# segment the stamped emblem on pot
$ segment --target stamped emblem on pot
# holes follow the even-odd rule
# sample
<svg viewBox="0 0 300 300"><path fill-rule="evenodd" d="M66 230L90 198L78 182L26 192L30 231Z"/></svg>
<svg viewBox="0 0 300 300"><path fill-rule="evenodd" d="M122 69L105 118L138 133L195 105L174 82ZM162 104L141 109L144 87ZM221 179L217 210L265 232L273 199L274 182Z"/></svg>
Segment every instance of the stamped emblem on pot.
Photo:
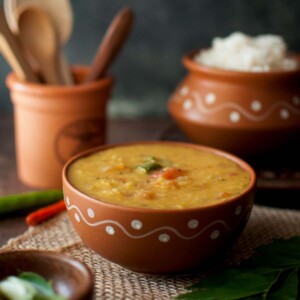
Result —
<svg viewBox="0 0 300 300"><path fill-rule="evenodd" d="M55 150L56 156L59 162L63 164L70 158L76 154L83 151L100 145L104 143L104 132L105 128L104 120L100 120L99 118L90 118L88 119L83 119L72 122L63 127L58 134L56 138L55 145Z"/></svg>

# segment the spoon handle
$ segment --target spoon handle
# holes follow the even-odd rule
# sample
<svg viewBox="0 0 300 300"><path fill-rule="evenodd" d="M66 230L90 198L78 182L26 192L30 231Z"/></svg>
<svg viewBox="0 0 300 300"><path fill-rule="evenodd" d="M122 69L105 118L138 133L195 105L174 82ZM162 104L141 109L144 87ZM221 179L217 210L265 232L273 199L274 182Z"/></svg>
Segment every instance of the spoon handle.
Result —
<svg viewBox="0 0 300 300"><path fill-rule="evenodd" d="M69 65L67 60L63 52L61 51L60 50L59 57L59 66L62 79L64 85L68 85L69 86L74 85L74 81Z"/></svg>
<svg viewBox="0 0 300 300"><path fill-rule="evenodd" d="M98 49L94 58L89 72L84 82L91 82L96 80L100 78L105 74L107 70L114 60L128 37L131 30L133 24L134 16L133 11L128 8L124 8L116 15L109 27Z"/></svg>
<svg viewBox="0 0 300 300"><path fill-rule="evenodd" d="M48 57L44 56L39 56L36 52L35 57L39 65L41 72L42 73L46 83L52 85L64 85L61 72L59 64L59 56L56 54L53 55Z"/></svg>
<svg viewBox="0 0 300 300"><path fill-rule="evenodd" d="M21 80L33 82L39 82L38 78L27 61L22 52L21 47L18 40L12 33L9 28L5 18L4 13L2 9L0 9L0 50L7 61L13 70Z"/></svg>

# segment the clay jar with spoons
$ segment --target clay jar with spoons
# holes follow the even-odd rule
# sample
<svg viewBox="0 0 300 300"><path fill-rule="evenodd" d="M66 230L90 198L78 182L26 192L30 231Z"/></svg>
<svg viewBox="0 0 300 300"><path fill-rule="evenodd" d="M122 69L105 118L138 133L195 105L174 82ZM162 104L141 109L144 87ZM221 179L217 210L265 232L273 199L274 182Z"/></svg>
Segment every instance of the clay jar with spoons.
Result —
<svg viewBox="0 0 300 300"><path fill-rule="evenodd" d="M290 71L248 72L242 72L213 68L196 63L193 58L200 51L195 51L184 56L183 62L188 71L187 75L178 86L170 98L168 105L168 110L185 134L194 142L226 150L242 156L254 155L272 150L298 137L300 130L300 68ZM299 55L293 55L294 59L300 64L300 59Z"/></svg>
<svg viewBox="0 0 300 300"><path fill-rule="evenodd" d="M90 68L81 66L72 68L76 84L72 86L58 85L50 85L26 82L19 79L14 72L9 75L6 81L14 108L15 142L18 177L24 183L30 186L40 188L60 188L62 183L61 174L64 163L72 156L84 150L103 144L105 140L106 112L107 103L110 97L113 84L113 78L106 76L99 80L82 84Z"/></svg>
<svg viewBox="0 0 300 300"><path fill-rule="evenodd" d="M44 78L53 85L34 84L20 80L14 74L10 74L7 79L7 84L10 90L15 113L15 129L17 162L19 178L28 185L42 188L61 187L61 171L64 164L70 157L84 150L105 143L106 105L111 93L113 79L105 74L122 47L131 29L133 20L133 12L128 9L124 9L114 18L90 68L84 67L73 68L73 73L76 84L71 86L59 85L59 80L50 81L54 76L49 78L45 75L48 69L41 67ZM30 31L35 31L37 26L32 26L33 19L43 25L39 29L43 28L51 38L53 53L49 54L49 47L45 50L38 41L31 40L29 49L35 49L41 47L39 55L42 60L52 60L55 64L56 38L51 23L45 14L39 10L33 9L27 9L20 18L19 26L21 26L20 32L28 35ZM24 39L24 43L28 43L28 39ZM49 68L50 71L56 71L53 68ZM43 51L44 57L40 56ZM23 26L27 27L25 31Z"/></svg>

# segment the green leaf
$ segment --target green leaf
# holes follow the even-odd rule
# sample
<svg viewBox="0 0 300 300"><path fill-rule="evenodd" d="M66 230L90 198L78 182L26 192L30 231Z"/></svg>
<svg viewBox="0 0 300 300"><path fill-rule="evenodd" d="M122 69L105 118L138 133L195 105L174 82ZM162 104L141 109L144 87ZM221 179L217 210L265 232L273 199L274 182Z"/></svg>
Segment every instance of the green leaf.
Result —
<svg viewBox="0 0 300 300"><path fill-rule="evenodd" d="M256 300L260 299L275 300L296 300L298 296L299 280L297 276L297 268L300 268L300 237L296 237L289 240L276 240L270 245L259 247L254 256L241 264L241 266L224 270L217 274L214 274L203 279L188 288L190 291L177 297L179 299L223 300L235 300L239 299L248 300Z"/></svg>
<svg viewBox="0 0 300 300"><path fill-rule="evenodd" d="M39 293L44 295L51 296L55 295L55 293L50 282L47 281L41 276L40 275L33 272L23 272L19 274L19 278L25 280L37 289Z"/></svg>
<svg viewBox="0 0 300 300"><path fill-rule="evenodd" d="M249 267L270 267L279 269L284 268L295 268L300 267L300 237L295 237L289 240L278 240L268 245L259 247L256 252L255 256L246 261L242 266Z"/></svg>
<svg viewBox="0 0 300 300"><path fill-rule="evenodd" d="M297 274L298 270L297 269L293 269L291 270L283 271L280 275L278 279L276 284L271 288L269 292L266 296L266 299L271 300L291 300L300 299L296 297L298 293L299 280Z"/></svg>
<svg viewBox="0 0 300 300"><path fill-rule="evenodd" d="M266 292L269 287L271 282L275 279L279 272L280 271L269 269L255 269L246 271L236 268L232 268L214 276L211 276L201 281L197 284L192 286L192 290L197 291L198 297L202 300L223 299L230 300L239 299L250 296L260 294ZM188 299L186 298L182 297L178 299ZM189 296L193 296L193 294L189 294Z"/></svg>

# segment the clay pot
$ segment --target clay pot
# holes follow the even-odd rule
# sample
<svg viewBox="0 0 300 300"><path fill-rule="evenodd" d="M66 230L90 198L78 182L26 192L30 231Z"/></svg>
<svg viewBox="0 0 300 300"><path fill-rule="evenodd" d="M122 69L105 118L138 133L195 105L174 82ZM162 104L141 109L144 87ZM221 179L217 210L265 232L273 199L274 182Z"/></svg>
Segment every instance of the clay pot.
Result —
<svg viewBox="0 0 300 300"><path fill-rule="evenodd" d="M92 299L93 283L92 277L88 269L82 263L62 254L51 251L29 250L19 250L17 251L9 251L0 253L0 280L4 279L8 276L18 276L22 272L33 272L40 275L53 284L53 288L55 292L69 300L85 300Z"/></svg>
<svg viewBox="0 0 300 300"><path fill-rule="evenodd" d="M106 110L107 102L110 96L113 83L113 79L109 77L90 83L71 86L58 86L37 84L20 81L14 73L8 76L6 83L10 90L11 100L14 106L14 114L15 136L17 166L19 179L29 186L41 188L56 188L62 186L61 173L64 163L70 158L76 154L90 148L104 144L105 140L106 116ZM75 80L79 83L84 79L88 71L88 67L74 67Z"/></svg>
<svg viewBox="0 0 300 300"><path fill-rule="evenodd" d="M196 63L193 59L195 52L183 57L183 64L188 70L188 74L179 85L170 98L168 105L169 111L184 133L194 142L222 149L241 155L250 155L275 149L276 147L292 140L300 133L300 68L293 71L275 71L260 73L234 71L212 68ZM296 60L300 61L300 56L293 56Z"/></svg>
<svg viewBox="0 0 300 300"><path fill-rule="evenodd" d="M231 245L241 233L249 218L251 212L255 190L256 180L254 171L247 163L236 157L221 151L197 145L171 142L159 142L166 143L174 147L181 146L206 151L225 157L235 162L248 172L251 178L249 186L243 193L236 197L227 201L204 207L190 209L174 210L151 209L127 207L103 202L86 195L76 189L68 180L68 169L76 160L89 155L95 152L118 146L103 146L83 153L70 160L63 169L63 187L66 206L71 221L75 229L85 244L105 258L124 267L138 272L149 273L161 273L178 272L199 266L210 258L224 253L224 249Z"/></svg>

